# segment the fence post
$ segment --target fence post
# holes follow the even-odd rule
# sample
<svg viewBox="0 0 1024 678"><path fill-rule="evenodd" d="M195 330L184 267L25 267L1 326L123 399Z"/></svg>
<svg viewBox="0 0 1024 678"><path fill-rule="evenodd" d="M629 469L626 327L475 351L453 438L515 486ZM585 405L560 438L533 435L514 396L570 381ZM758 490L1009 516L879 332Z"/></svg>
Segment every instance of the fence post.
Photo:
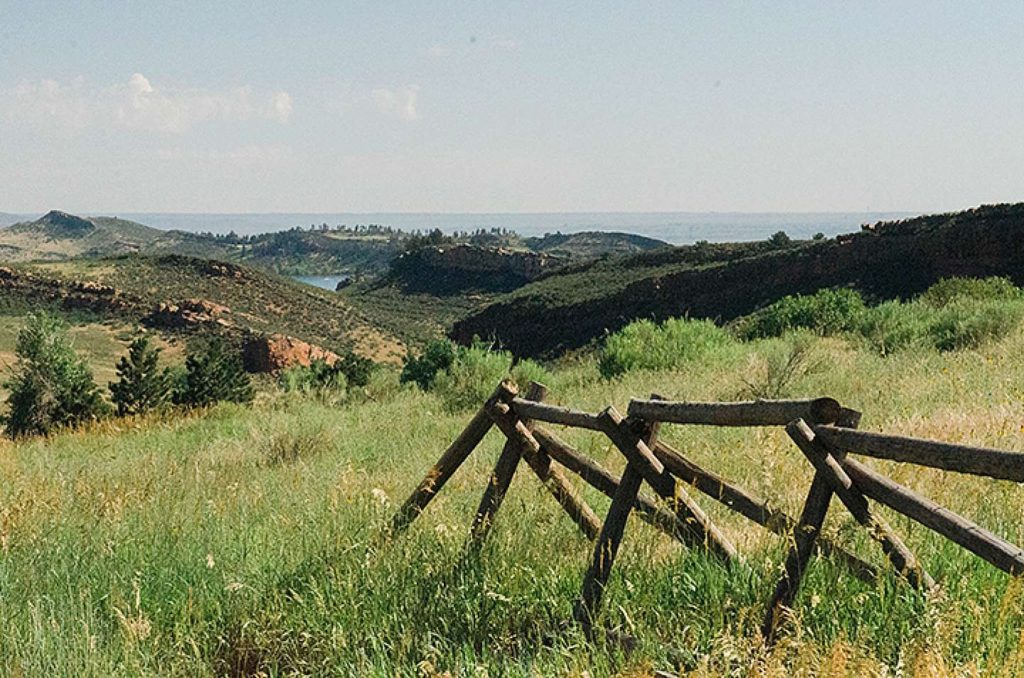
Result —
<svg viewBox="0 0 1024 678"><path fill-rule="evenodd" d="M458 437L451 444L409 497L398 510L392 521L391 530L393 534L401 533L417 518L455 472L465 461L493 426L489 411L492 404L496 402L501 394L510 390L515 391L514 386L507 382L502 383L476 413L470 422Z"/></svg>
<svg viewBox="0 0 1024 678"><path fill-rule="evenodd" d="M519 446L511 440L507 440L491 474L487 487L482 497L471 527L470 547L477 550L487 538L495 516L501 505L519 464L521 457ZM547 396L548 388L537 382L532 382L525 397L529 400L540 402Z"/></svg>
<svg viewBox="0 0 1024 678"><path fill-rule="evenodd" d="M593 631L593 626L603 593L622 539L629 514L635 504L644 476L636 462L631 460L627 464L614 495L595 547L591 563L584 577L581 596L574 608L573 615L577 622L581 624L586 634L590 635ZM659 424L642 423L643 431L640 437L650 448L654 444Z"/></svg>

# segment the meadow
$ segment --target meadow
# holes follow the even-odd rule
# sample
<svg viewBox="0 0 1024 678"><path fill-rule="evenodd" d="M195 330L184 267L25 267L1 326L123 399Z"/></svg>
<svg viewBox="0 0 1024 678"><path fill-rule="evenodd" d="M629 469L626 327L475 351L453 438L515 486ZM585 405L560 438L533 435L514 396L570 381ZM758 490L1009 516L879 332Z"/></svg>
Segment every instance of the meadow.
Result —
<svg viewBox="0 0 1024 678"><path fill-rule="evenodd" d="M728 567L631 519L603 607L602 624L637 636L639 645L629 654L613 642L589 641L568 621L592 548L531 475L517 475L486 547L476 556L464 550L470 522L503 439L494 432L406 534L388 539L387 526L395 510L473 413L471 403L454 400L443 387L426 393L382 368L365 388L331 399L264 388L252 406L222 405L185 415L168 413L105 421L45 439L0 443L0 665L6 675L301 675L648 676L657 668L689 675L1012 676L1024 672L1024 592L1020 583L908 520L882 511L941 586L920 594L887 572L873 585L858 580L836 562L815 558L795 607L795 621L777 646L767 651L757 636L766 601L779 574L787 543L705 499L700 502L744 556ZM640 360L607 379L607 354L567 357L544 372L554 402L594 411L655 392L672 399L730 400L767 392L786 397L829 395L864 413L861 429L1024 450L1024 329L1010 322L989 338L950 350L929 339L930 320L920 316L920 340L890 351L847 331L830 336L783 328L780 336L706 341L691 355L646 365ZM811 468L781 430L663 427L662 437L690 457L797 515L810 480ZM1016 484L874 461L870 465L1016 543L1024 542L1024 494ZM881 552L841 511L832 510L827 528L830 536L881 567ZM560 435L608 467L620 471L623 464L604 438L569 429ZM581 487L588 502L603 516L609 500ZM479 388L489 392L493 375L482 370Z"/></svg>

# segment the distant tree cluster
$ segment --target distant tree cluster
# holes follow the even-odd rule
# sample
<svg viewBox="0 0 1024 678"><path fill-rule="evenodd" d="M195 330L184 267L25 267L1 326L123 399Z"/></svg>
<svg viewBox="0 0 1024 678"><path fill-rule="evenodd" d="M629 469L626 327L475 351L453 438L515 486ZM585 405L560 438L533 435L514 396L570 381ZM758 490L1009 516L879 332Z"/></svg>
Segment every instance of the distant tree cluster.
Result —
<svg viewBox="0 0 1024 678"><path fill-rule="evenodd" d="M30 317L18 336L15 362L11 377L7 382L9 412L4 421L6 433L13 438L49 434L61 428L95 420L111 414L112 408L103 398L88 366L75 352L65 323L54 316L39 314ZM176 372L159 366L159 349L151 346L147 338L139 337L132 342L127 355L122 357L116 365L117 381L109 384L114 413L118 416L137 415L172 404L188 408L206 406L220 401L247 402L252 400L254 391L249 375L244 371L240 354L219 337L190 344L184 367Z"/></svg>

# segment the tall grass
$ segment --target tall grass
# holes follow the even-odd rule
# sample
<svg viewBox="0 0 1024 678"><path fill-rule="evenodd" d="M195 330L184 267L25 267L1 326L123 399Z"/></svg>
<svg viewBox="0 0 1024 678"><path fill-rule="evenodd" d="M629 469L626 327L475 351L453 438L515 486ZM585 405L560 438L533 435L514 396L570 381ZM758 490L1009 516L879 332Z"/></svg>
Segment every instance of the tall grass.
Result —
<svg viewBox="0 0 1024 678"><path fill-rule="evenodd" d="M5 675L90 676L337 675L646 676L656 668L703 676L744 675L1014 675L1024 664L1024 591L1020 583L908 520L882 511L942 585L933 595L915 593L890 574L871 586L826 559L814 559L794 608L795 624L777 648L766 652L756 635L766 600L778 577L786 543L704 497L697 499L743 554L742 562L727 568L631 520L609 587L601 622L639 637L634 652L585 638L567 621L593 549L529 473L517 475L484 552L471 557L464 549L470 522L503 440L490 435L406 534L388 540L386 525L396 509L469 418L467 411L451 412L442 393L398 386L394 372L372 378L365 397L337 406L295 394L263 392L252 407L224 404L182 417L155 416L102 422L88 428L22 444L0 443L0 669ZM830 396L865 412L865 429L1023 450L1024 336L1019 327L973 351L896 351L884 357L851 337L809 337L808 349L826 361L827 369L808 370L787 387L791 396ZM659 434L694 460L797 514L812 475L808 464L780 430L664 426ZM752 376L747 356L789 351L788 338L738 345L741 359L694 360L701 369L628 371L609 381L597 381L591 365L571 366L554 373L552 400L592 411L655 390L670 398L705 400L733 398ZM876 468L1016 543L1024 542L1024 496L1016 484L872 461ZM826 529L831 536L876 564L885 565L877 547L834 505ZM559 435L617 473L623 468L620 456L597 434L569 429ZM609 500L583 487L583 496L603 516ZM490 381L499 365L466 371Z"/></svg>

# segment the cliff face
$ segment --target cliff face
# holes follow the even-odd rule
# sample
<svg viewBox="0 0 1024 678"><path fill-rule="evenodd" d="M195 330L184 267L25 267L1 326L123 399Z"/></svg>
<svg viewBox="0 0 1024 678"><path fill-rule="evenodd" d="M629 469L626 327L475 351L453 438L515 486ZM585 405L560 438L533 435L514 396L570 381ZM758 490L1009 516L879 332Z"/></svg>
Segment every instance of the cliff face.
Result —
<svg viewBox="0 0 1024 678"><path fill-rule="evenodd" d="M404 253L391 263L391 273L402 282L407 291L423 291L438 294L450 294L468 290L505 291L519 287L565 265L568 259L541 253L460 244L445 246L431 246Z"/></svg>
<svg viewBox="0 0 1024 678"><path fill-rule="evenodd" d="M459 342L469 342L474 335L494 338L515 353L524 356L550 355L583 345L638 318L663 319L679 316L728 320L750 312L785 295L812 292L825 287L852 286L874 299L906 298L920 292L942 277L1005 275L1019 284L1024 283L1024 205L999 205L966 212L877 225L858 234L710 266L669 271L662 268L607 295L584 299L577 303L552 302L541 286L553 278L523 289L512 298L497 302L454 325L451 336Z"/></svg>

